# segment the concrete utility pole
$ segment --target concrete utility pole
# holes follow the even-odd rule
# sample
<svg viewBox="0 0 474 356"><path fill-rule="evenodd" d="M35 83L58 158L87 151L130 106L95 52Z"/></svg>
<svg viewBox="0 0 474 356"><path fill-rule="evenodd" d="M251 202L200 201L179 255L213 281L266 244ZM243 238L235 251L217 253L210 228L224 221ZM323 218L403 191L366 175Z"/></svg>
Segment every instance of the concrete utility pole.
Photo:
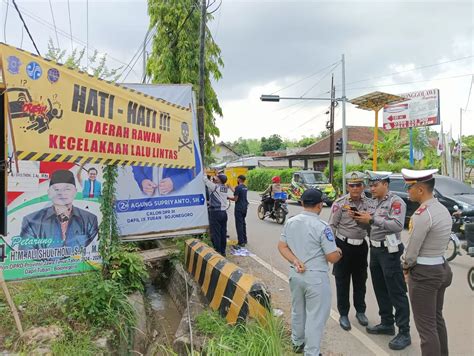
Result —
<svg viewBox="0 0 474 356"><path fill-rule="evenodd" d="M460 124L459 143L459 153L460 171L460 179L463 183L464 181L464 170L462 158L462 118L463 110L464 109L460 108Z"/></svg>
<svg viewBox="0 0 474 356"><path fill-rule="evenodd" d="M341 62L342 72L342 128L342 152L343 150L342 157L342 177L343 183L342 187L343 191L343 194L346 194L346 177L345 179L346 171L346 167L347 145L347 139L346 114L346 98L345 87L346 83L345 82L345 56L346 55L342 54Z"/></svg>
<svg viewBox="0 0 474 356"><path fill-rule="evenodd" d="M205 37L206 21L207 7L206 0L202 0L201 7L201 13L200 36L200 53L199 76L199 100L197 111L198 130L199 142L201 157L202 161L204 161L204 132L205 124L204 126L205 114L204 116L205 111L204 107L205 99L205 87L204 89L205 81Z"/></svg>
<svg viewBox="0 0 474 356"><path fill-rule="evenodd" d="M329 158L329 180L331 184L334 182L334 114L336 103L335 98L334 75L332 75L331 88L331 104L330 109L329 132L330 137Z"/></svg>

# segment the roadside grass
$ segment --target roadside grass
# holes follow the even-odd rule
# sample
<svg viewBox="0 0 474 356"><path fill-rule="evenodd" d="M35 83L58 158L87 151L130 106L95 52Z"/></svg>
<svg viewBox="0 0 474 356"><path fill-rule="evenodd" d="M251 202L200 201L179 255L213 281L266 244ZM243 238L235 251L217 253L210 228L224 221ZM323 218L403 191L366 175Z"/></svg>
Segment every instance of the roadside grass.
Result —
<svg viewBox="0 0 474 356"><path fill-rule="evenodd" d="M118 283L111 280L104 280L100 273L91 272L77 276L58 278L29 280L9 283L10 292L19 311L21 322L25 331L33 327L55 325L60 326L64 333L64 337L52 345L53 354L61 355L74 354L91 355L96 353L98 348L94 345L93 341L111 330L115 333L114 341L118 343L128 336L128 332L135 323L134 313L126 298L126 294ZM0 349L11 349L15 347L19 336L3 293L0 293L0 308L3 312L3 316L0 320ZM19 351L26 352L30 351L23 348Z"/></svg>
<svg viewBox="0 0 474 356"><path fill-rule="evenodd" d="M284 326L283 321L275 317L269 313L264 320L260 321L251 320L246 324L238 324L234 326L228 325L225 319L215 312L206 311L197 317L196 322L196 328L200 332L208 337L202 354L218 356L243 355L263 356L292 354L290 337Z"/></svg>

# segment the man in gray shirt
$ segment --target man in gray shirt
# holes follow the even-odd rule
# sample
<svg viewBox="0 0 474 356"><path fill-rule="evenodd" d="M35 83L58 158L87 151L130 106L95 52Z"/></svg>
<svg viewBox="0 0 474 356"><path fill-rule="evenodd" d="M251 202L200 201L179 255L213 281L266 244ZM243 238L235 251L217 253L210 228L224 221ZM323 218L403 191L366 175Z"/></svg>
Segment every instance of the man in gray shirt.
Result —
<svg viewBox="0 0 474 356"><path fill-rule="evenodd" d="M320 344L326 322L329 317L331 305L331 292L328 273L328 262L335 263L341 258L342 252L336 245L334 236L330 227L318 217L323 207L321 190L316 189L308 189L303 193L301 200L304 208L303 212L289 219L285 225L278 246L279 252L290 264L289 278L292 301L292 339L295 353L303 353L307 356L318 356L320 352Z"/></svg>
<svg viewBox="0 0 474 356"><path fill-rule="evenodd" d="M407 289L402 270L400 258L404 251L404 247L401 241L400 234L403 229L406 212L406 205L402 199L389 191L390 176L391 172L375 172L367 171L369 178L369 184L372 196L375 200L375 210L373 214L365 212L355 216L355 220L361 223L367 223L371 225L370 240L370 268L373 286L379 308L379 314L381 318L381 324L366 327L367 332L371 334L386 334L395 335L394 318L400 332L389 343L389 348L396 350L402 350L411 344L410 330L409 326L410 316L409 303L407 295ZM395 319L393 313L395 307Z"/></svg>
<svg viewBox="0 0 474 356"><path fill-rule="evenodd" d="M410 222L410 235L404 258L403 268L407 279L410 298L415 324L420 336L422 355L448 355L448 341L446 325L442 313L445 291L452 281L452 271L443 256L449 241L452 225L451 214L433 195L435 180L433 175L439 170L435 169L418 171L402 169L402 173L406 183L410 200L419 203L419 207L412 216Z"/></svg>

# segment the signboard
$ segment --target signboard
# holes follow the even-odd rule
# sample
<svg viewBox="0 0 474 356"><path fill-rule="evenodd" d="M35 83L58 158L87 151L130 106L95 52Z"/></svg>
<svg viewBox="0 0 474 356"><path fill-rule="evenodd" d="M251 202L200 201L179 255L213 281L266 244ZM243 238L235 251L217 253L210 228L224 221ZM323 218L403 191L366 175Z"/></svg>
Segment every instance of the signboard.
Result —
<svg viewBox="0 0 474 356"><path fill-rule="evenodd" d="M192 132L192 114L190 108L177 105L164 100L154 98L116 84L109 83L6 45L0 44L2 69L7 97L13 147L19 160L45 161L79 163L135 165L192 168L195 161L192 137L184 137L183 132Z"/></svg>
<svg viewBox="0 0 474 356"><path fill-rule="evenodd" d="M431 90L426 90L400 94L398 95L407 99L407 101L386 105L384 106L383 113L383 127L387 130L434 125L438 125L440 121L439 89L429 89Z"/></svg>
<svg viewBox="0 0 474 356"><path fill-rule="evenodd" d="M124 239L137 240L161 237L170 237L178 235L204 233L209 225L203 178L203 167L199 152L197 131L183 133L183 135L191 137L193 143L194 160L192 169L131 166L119 167L116 187L116 204L115 208L119 229ZM155 96L163 97L180 105L194 108L192 88L190 85L146 85L127 85ZM193 111L193 119L195 122L195 116Z"/></svg>
<svg viewBox="0 0 474 356"><path fill-rule="evenodd" d="M0 238L0 267L3 271L6 280L14 280L28 278L56 276L99 269L101 263L98 242L98 229L101 218L100 205L102 174L100 166L92 165L80 166L70 163L18 161L19 171L16 171L16 162L11 162L8 177L7 212L8 235Z"/></svg>

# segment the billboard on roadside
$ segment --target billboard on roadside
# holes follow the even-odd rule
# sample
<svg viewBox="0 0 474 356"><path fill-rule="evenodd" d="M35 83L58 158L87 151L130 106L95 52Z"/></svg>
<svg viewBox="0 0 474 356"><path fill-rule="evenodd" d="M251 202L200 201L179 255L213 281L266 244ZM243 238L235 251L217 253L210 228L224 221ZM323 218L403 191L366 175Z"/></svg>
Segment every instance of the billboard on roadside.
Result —
<svg viewBox="0 0 474 356"><path fill-rule="evenodd" d="M398 95L407 99L406 101L385 105L383 111L383 128L388 130L393 129L398 129L425 126L436 125L440 124L440 112L439 89L428 89L430 90L425 90L399 94Z"/></svg>
<svg viewBox="0 0 474 356"><path fill-rule="evenodd" d="M18 162L19 171L15 162L11 161L9 165L7 203L7 236L0 236L0 267L3 271L5 280L14 280L39 277L46 277L84 272L99 269L101 261L99 251L98 230L101 219L100 209L102 178L102 166L94 165L81 166L70 163L23 161Z"/></svg>
<svg viewBox="0 0 474 356"><path fill-rule="evenodd" d="M205 232L209 224L208 219L205 188L203 181L204 171L199 149L194 100L193 93L191 85L148 85L126 84L124 85L154 97L159 97L177 105L192 108L193 118L192 130L187 127L182 127L181 135L185 141L190 143L182 148L192 153L194 158L193 168L148 167L144 166L128 166L118 167L118 175L115 187L116 193L115 210L119 229L124 240L141 240L172 237L180 235L199 234Z"/></svg>

